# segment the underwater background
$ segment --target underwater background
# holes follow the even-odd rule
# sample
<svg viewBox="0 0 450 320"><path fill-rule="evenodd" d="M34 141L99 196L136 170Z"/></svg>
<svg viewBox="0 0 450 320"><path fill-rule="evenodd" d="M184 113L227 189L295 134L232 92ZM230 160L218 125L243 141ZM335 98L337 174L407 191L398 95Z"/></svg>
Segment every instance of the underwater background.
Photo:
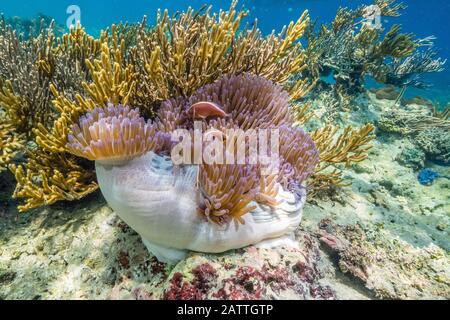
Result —
<svg viewBox="0 0 450 320"><path fill-rule="evenodd" d="M69 16L66 11L69 6L76 5L81 8L81 23L91 35L98 35L101 30L115 23L121 22L137 23L142 21L142 16L147 15L150 26L155 20L158 8L167 8L171 14L183 10L190 6L196 10L205 4L212 5L214 12L229 7L230 1L224 0L192 0L188 1L162 0L135 0L131 1L109 0L99 0L94 2L86 0L71 1L65 0L60 1L46 0L26 0L20 1L2 0L0 4L0 11L7 17L17 16L23 19L31 19L40 13L53 18L64 27ZM259 27L264 34L268 34L273 30L279 30L290 21L296 20L303 11L308 9L312 20L317 20L318 24L332 22L339 7L356 8L362 4L371 4L371 0L285 0L281 1L265 0L241 0L238 5L250 10L250 15L247 21L252 21L257 18ZM450 59L450 37L448 29L448 21L450 14L450 2L446 0L408 0L403 2L408 6L400 17L385 19L382 23L388 31L393 23L402 25L404 30L412 33L421 38L431 35L436 36L435 47L439 56L445 59ZM421 96L435 102L440 108L444 108L450 96L450 73L446 71L438 73L428 74L423 77L434 86L425 90L409 88L405 95L408 98ZM369 79L367 83L368 87L377 87L377 84Z"/></svg>

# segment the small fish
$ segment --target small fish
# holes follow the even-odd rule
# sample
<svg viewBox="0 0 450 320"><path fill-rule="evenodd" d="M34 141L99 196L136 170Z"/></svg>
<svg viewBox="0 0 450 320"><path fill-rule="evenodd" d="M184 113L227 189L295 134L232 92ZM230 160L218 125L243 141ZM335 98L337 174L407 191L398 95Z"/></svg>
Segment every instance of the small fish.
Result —
<svg viewBox="0 0 450 320"><path fill-rule="evenodd" d="M199 102L191 106L191 107L188 111L188 113L192 114L195 120L196 119L206 119L210 117L227 117L227 115L217 104L210 102L202 101L204 102Z"/></svg>

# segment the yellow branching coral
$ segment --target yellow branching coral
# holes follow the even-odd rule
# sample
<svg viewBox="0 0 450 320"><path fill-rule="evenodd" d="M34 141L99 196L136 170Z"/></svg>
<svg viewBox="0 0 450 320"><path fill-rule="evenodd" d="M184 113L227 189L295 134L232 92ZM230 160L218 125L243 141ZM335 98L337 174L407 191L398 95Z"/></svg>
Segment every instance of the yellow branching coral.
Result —
<svg viewBox="0 0 450 320"><path fill-rule="evenodd" d="M0 172L4 171L10 163L12 159L16 156L18 152L24 149L25 143L25 139L23 135L16 133L14 127L10 122L6 120L4 113L0 113Z"/></svg>
<svg viewBox="0 0 450 320"><path fill-rule="evenodd" d="M144 32L145 20L138 36L138 45L132 52L132 59L139 70L140 78L137 92L139 102L145 107L174 96L188 96L201 87L214 81L224 74L238 74L247 72L263 76L282 85L294 74L303 71L305 67L305 58L298 40L302 37L309 21L308 12L304 13L296 23L292 23L278 35L272 34L265 39L256 26L249 30L244 30L238 35L242 20L247 15L246 11L236 11L236 2L233 2L229 11L221 11L219 15L211 14L210 8L201 10L196 13L191 9L172 18L169 17L167 11L158 14L156 27L151 32ZM292 83L291 93L297 98L304 96L311 87L305 79Z"/></svg>
<svg viewBox="0 0 450 320"><path fill-rule="evenodd" d="M125 66L124 55L124 40L120 43L120 47L114 48L110 50L106 43L102 43L101 56L101 60L95 60L92 64L88 59L86 62L93 80L91 84L83 83L83 86L88 93L91 99L98 105L107 105L108 103L119 104L119 103L128 104L136 86L135 74L132 65Z"/></svg>
<svg viewBox="0 0 450 320"><path fill-rule="evenodd" d="M77 26L72 26L69 33L65 34L60 38L56 39L56 46L52 48L55 55L64 54L68 53L70 57L74 62L79 61L83 62L87 59L98 56L101 51L101 41L87 34L80 24L75 25Z"/></svg>
<svg viewBox="0 0 450 320"><path fill-rule="evenodd" d="M310 105L308 104L300 105L302 104L295 104L292 108L293 115L295 120L294 126L302 126L306 123L313 118L314 114L313 112L310 112Z"/></svg>
<svg viewBox="0 0 450 320"><path fill-rule="evenodd" d="M23 98L16 94L15 93L11 81L7 80L3 82L0 78L0 107L8 111L9 116L13 118L12 122L13 122L18 126L23 126L26 121L26 115L24 115L24 111L23 107L27 104L26 103Z"/></svg>
<svg viewBox="0 0 450 320"><path fill-rule="evenodd" d="M37 144L44 149L54 152L63 153L67 151L66 147L69 128L78 120L80 116L98 106L105 106L109 103L124 104L128 103L135 87L134 75L132 66L124 66L124 51L123 42L120 45L116 43L113 49L109 49L106 43L102 43L101 56L101 60L95 60L92 64L88 59L86 62L91 73L92 83L83 82L83 86L87 92L86 98L80 94L75 94L75 101L71 100L62 93L52 84L50 88L55 98L53 102L54 106L59 113L59 117L55 122L51 131L47 130L44 126L38 125L34 131Z"/></svg>
<svg viewBox="0 0 450 320"><path fill-rule="evenodd" d="M418 45L417 43L413 41L413 34L401 34L401 25L394 25L391 29L386 35L384 39L376 49L378 55L382 56L387 55L396 58L403 58L411 55L416 49Z"/></svg>
<svg viewBox="0 0 450 320"><path fill-rule="evenodd" d="M54 121L53 127L49 129L40 122L33 131L36 137L37 148L30 150L27 163L23 166L12 167L12 172L16 175L17 185L14 197L27 199L25 205L20 206L20 210L24 211L61 200L72 200L79 199L97 189L93 168L86 168L81 165L80 159L70 155L67 146L69 130L82 115L98 106L106 106L107 102L125 103L129 101L135 87L133 68L124 61L124 41L113 35L108 37L103 34L103 42L101 46L101 58L90 62L87 58L86 62L91 82L83 82L83 86L87 92L70 93L66 96L67 92L63 87L61 92L53 83L49 86L54 97L53 105L59 117Z"/></svg>
<svg viewBox="0 0 450 320"><path fill-rule="evenodd" d="M321 161L329 163L344 163L348 166L352 163L364 161L367 157L367 152L372 148L366 145L374 138L370 135L375 129L374 125L369 124L359 130L355 130L350 126L346 128L340 136L336 139L335 143L329 143L336 134L339 128L340 127L327 126L312 133L312 137L320 153Z"/></svg>
<svg viewBox="0 0 450 320"><path fill-rule="evenodd" d="M78 159L69 155L49 153L41 150L39 155L34 154L30 154L26 166L21 166L11 165L10 168L14 175L17 181L17 186L14 194L14 198L18 198L25 199L25 203L18 206L19 211L23 212L46 205L50 205L63 200L78 200L95 191L98 187L95 181L95 175L93 170L89 170L78 164Z"/></svg>
<svg viewBox="0 0 450 320"><path fill-rule="evenodd" d="M368 156L368 152L371 148L370 142L374 139L373 133L375 128L371 123L357 130L350 126L344 129L343 133L339 133L339 127L329 125L312 133L311 135L320 153L320 163L309 184L309 188L313 196L320 191L326 190L332 187L345 185L340 171L338 165L342 164L348 167L352 164L364 161Z"/></svg>

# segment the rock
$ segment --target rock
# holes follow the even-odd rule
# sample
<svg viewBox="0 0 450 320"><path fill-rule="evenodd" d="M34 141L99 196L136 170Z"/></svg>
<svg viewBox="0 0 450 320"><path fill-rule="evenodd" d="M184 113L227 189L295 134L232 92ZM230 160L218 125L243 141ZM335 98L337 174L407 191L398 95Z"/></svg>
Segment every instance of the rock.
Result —
<svg viewBox="0 0 450 320"><path fill-rule="evenodd" d="M395 160L402 165L408 168L411 168L415 170L419 170L425 166L425 161L426 157L424 152L420 149L415 147L406 147L396 158Z"/></svg>
<svg viewBox="0 0 450 320"><path fill-rule="evenodd" d="M375 94L377 99L380 100L395 100L399 97L400 93L400 92L397 91L396 87L390 85L380 89L371 89L370 91Z"/></svg>
<svg viewBox="0 0 450 320"><path fill-rule="evenodd" d="M448 227L447 223L443 222L439 224L438 224L436 228L440 231L446 231Z"/></svg>
<svg viewBox="0 0 450 320"><path fill-rule="evenodd" d="M412 105L424 106L429 108L433 108L434 107L433 102L429 100L419 96L417 96L411 99L403 99L401 103L407 106Z"/></svg>

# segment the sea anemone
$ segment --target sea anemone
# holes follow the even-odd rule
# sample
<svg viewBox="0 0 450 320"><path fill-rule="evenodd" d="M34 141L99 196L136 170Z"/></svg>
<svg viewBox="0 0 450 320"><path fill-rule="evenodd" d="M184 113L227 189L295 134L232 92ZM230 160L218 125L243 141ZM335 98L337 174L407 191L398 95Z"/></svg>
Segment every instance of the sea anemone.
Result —
<svg viewBox="0 0 450 320"><path fill-rule="evenodd" d="M280 127L280 139L283 143L280 144L281 169L279 181L284 188L288 190L292 190L305 181L314 173L316 166L320 160L318 151L312 138L302 129L284 125Z"/></svg>
<svg viewBox="0 0 450 320"><path fill-rule="evenodd" d="M144 118L140 117L138 109L132 109L128 106L118 105L117 107L111 104L106 108L96 108L80 118L79 124L75 124L68 136L68 140L67 149L74 155L107 164L115 164L124 162L149 152L155 150L159 147L162 138L161 134L157 132L156 126L150 122L146 123Z"/></svg>
<svg viewBox="0 0 450 320"><path fill-rule="evenodd" d="M262 77L249 74L226 76L214 83L206 86L198 90L189 100L189 104L192 105L201 101L207 101L215 104L223 109L225 113L230 114L230 118L244 130L252 129L277 127L284 124L293 124L293 118L289 108L289 94L280 86Z"/></svg>
<svg viewBox="0 0 450 320"><path fill-rule="evenodd" d="M249 165L202 165L200 168L200 195L199 212L209 220L220 225L228 223L233 219L243 224L246 222L241 217L257 208L249 204L255 200L258 193L259 181L256 167Z"/></svg>
<svg viewBox="0 0 450 320"><path fill-rule="evenodd" d="M73 127L67 147L73 154L96 161L96 171L99 185L108 203L126 223L142 236L144 242L150 251L163 261L174 262L184 257L187 250L212 253L222 252L285 237L297 228L302 219L302 208L306 200L305 180L312 174L319 160L318 152L311 137L300 128L294 128L289 102L289 95L279 86L259 76L245 74L237 76L226 76L214 83L200 89L190 97L179 97L163 102L155 120L147 123L139 115L139 111L125 106L110 106L105 109L95 109L80 119L79 124ZM204 138L197 144L194 139L199 128L223 136L222 144L236 138L244 142L244 161L229 163L212 162L175 164L168 156L177 141L168 138L174 131L182 129L188 136L187 150L191 151L200 146L205 149L211 146L211 141ZM248 131L259 137L263 130L276 132L275 137L251 146ZM238 151L224 148L219 150L227 161L230 154L237 160ZM263 143L267 146L266 162L261 161L261 155L253 156L252 151L261 151ZM234 132L233 137L228 135L230 130Z"/></svg>

